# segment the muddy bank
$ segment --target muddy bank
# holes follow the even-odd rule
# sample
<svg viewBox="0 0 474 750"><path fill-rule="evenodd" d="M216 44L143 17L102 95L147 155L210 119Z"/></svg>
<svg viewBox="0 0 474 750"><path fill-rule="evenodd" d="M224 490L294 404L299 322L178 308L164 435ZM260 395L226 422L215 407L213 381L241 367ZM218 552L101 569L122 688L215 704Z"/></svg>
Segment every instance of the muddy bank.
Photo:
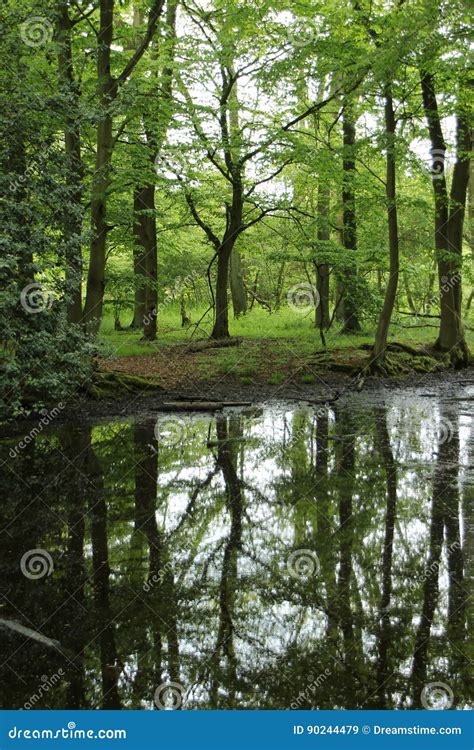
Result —
<svg viewBox="0 0 474 750"><path fill-rule="evenodd" d="M268 403L306 403L315 407L340 403L356 398L364 397L374 404L386 402L392 393L406 392L407 396L437 396L441 391L445 397L456 396L460 388L474 386L474 366L463 370L426 373L400 377L354 377L340 373L320 373L314 383L285 382L277 385L260 382L244 384L229 376L214 380L184 383L175 389L157 389L156 384L141 387L136 392L118 393L114 397L93 398L78 394L65 403L64 408L54 415L54 425L85 422L96 419L137 417L146 418L164 410L166 402L181 400L192 400L228 402L250 402L256 406ZM0 436L27 432L29 427L37 424L39 418L44 417L46 409L40 414L33 414L26 418L21 418L0 427Z"/></svg>

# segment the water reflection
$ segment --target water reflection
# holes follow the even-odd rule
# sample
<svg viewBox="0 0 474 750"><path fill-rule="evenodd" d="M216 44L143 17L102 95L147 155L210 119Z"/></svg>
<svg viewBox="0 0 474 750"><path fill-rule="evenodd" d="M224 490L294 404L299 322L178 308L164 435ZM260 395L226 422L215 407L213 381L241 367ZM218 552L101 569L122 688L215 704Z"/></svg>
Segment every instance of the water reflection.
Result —
<svg viewBox="0 0 474 750"><path fill-rule="evenodd" d="M71 425L39 436L12 458L16 438L1 442L3 469L0 638L2 708L375 708L465 707L469 702L469 658L472 654L473 492L473 441L469 411L463 401L424 399L408 402L400 396L387 407L359 400L338 404L336 410L275 408L260 411L180 418L97 423L87 427ZM25 576L24 555L34 549L50 554L55 570Z"/></svg>

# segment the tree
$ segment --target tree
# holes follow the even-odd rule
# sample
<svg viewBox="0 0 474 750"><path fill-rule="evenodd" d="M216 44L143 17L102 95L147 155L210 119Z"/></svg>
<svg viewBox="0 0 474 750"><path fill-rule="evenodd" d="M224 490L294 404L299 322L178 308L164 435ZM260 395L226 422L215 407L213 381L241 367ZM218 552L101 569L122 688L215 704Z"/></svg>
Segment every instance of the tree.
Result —
<svg viewBox="0 0 474 750"><path fill-rule="evenodd" d="M100 24L97 36L97 93L99 113L96 134L96 152L94 172L92 184L91 219L92 234L86 296L83 314L83 320L88 329L93 333L97 332L101 321L105 284L106 240L110 227L107 222L107 195L110 185L110 172L112 153L114 146L113 123L113 107L120 91L131 75L152 41L164 4L164 0L154 0L149 12L146 30L141 42L124 66L119 74L114 76L112 69L112 47L114 40L114 0L99 0Z"/></svg>

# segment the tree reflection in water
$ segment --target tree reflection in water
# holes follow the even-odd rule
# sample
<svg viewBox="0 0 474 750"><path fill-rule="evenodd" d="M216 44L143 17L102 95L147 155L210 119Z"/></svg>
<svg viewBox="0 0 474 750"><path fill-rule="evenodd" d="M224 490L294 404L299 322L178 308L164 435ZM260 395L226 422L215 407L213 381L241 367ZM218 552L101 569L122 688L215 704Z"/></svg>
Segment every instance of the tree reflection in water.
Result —
<svg viewBox="0 0 474 750"><path fill-rule="evenodd" d="M424 708L431 698L425 687L440 682L444 707L463 708L469 703L469 655L472 651L472 549L473 521L472 436L466 416L446 401L422 413L395 399L388 407L345 403L332 410L270 408L247 413L189 417L181 421L181 440L157 433L154 421L103 422L85 427L72 425L42 434L13 460L7 452L17 439L2 442L3 486L1 565L3 573L0 618L2 708L9 708L210 708ZM23 554L32 549L46 550L54 561L54 572L39 579L26 578L19 567ZM15 621L51 640L18 632Z"/></svg>

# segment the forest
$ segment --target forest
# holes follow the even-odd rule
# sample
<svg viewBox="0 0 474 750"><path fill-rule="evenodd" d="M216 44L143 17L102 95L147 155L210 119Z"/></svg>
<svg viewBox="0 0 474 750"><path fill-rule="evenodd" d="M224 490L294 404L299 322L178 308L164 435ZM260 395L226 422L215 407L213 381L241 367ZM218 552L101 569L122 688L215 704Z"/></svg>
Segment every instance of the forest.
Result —
<svg viewBox="0 0 474 750"><path fill-rule="evenodd" d="M129 380L177 385L236 377L243 390L257 380L278 386L293 379L311 384L322 370L389 375L467 367L470 361L469 342L472 337L474 173L471 168L473 75L470 66L470 14L466 1L413 0L382 3L299 0L119 1L42 0L34 3L7 1L2 9L1 138L2 224L1 291L3 419L79 393L102 390L93 384L102 371L112 392Z"/></svg>

